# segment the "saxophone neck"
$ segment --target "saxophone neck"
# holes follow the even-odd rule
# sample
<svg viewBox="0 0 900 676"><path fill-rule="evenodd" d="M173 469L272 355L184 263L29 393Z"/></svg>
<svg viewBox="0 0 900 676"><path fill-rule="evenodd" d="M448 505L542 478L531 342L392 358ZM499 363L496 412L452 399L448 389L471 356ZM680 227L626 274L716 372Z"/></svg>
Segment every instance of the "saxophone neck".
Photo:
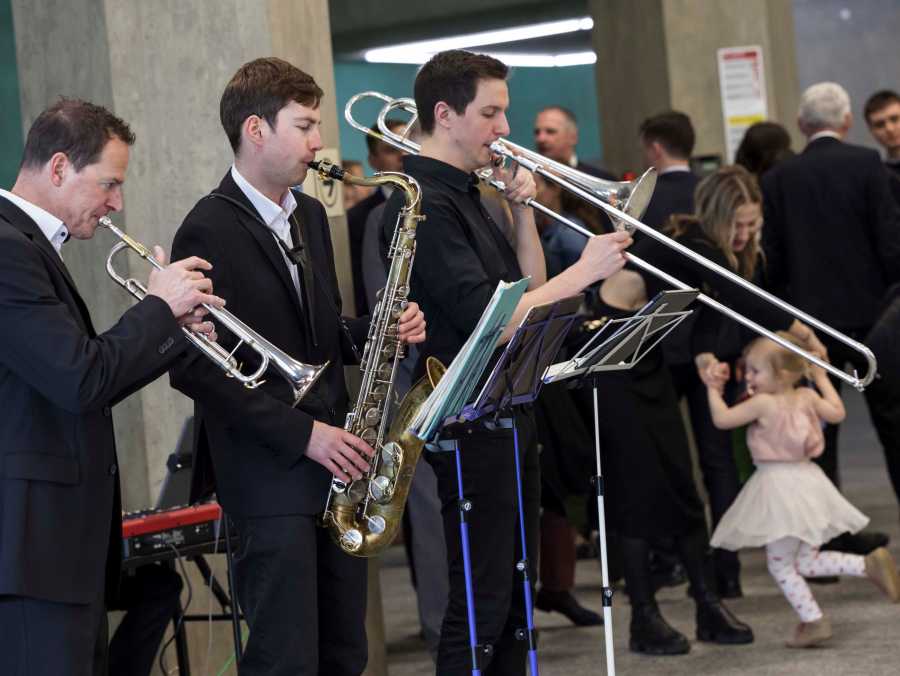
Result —
<svg viewBox="0 0 900 676"><path fill-rule="evenodd" d="M309 167L315 170L320 180L338 180L349 184L370 187L375 187L385 185L390 185L404 192L405 200L405 211L415 210L421 199L421 190L417 181L409 175L399 172L379 172L371 176L359 177L347 172L327 159L323 159L310 162Z"/></svg>

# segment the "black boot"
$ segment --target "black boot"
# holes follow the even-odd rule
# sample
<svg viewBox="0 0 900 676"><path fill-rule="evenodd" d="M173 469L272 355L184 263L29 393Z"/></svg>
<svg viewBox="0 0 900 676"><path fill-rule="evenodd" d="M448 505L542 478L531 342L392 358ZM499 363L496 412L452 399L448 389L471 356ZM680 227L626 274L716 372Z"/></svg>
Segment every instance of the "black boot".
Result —
<svg viewBox="0 0 900 676"><path fill-rule="evenodd" d="M699 528L692 533L677 540L677 547L688 574L691 584L691 591L696 603L697 640L726 644L745 644L753 642L754 638L751 628L736 618L721 602L715 586L715 568L705 528Z"/></svg>
<svg viewBox="0 0 900 676"><path fill-rule="evenodd" d="M696 635L698 640L723 644L747 644L754 642L754 636L751 628L736 618L730 610L717 600L697 601L696 612Z"/></svg>
<svg viewBox="0 0 900 676"><path fill-rule="evenodd" d="M621 542L626 583L632 606L632 612L630 628L630 649L635 652L657 655L667 655L684 654L690 651L690 644L685 636L670 626L661 615L655 602L649 566L649 545L647 541L638 538L620 537Z"/></svg>
<svg viewBox="0 0 900 676"><path fill-rule="evenodd" d="M633 652L655 655L674 655L687 654L690 650L690 645L687 638L668 624L661 614L655 602L632 604L629 648Z"/></svg>

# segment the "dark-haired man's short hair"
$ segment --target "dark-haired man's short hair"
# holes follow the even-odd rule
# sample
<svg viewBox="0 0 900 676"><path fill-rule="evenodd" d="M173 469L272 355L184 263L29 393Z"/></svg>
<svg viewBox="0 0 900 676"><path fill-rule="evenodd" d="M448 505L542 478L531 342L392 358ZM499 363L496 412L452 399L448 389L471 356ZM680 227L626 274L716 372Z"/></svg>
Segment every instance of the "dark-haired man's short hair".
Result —
<svg viewBox="0 0 900 676"><path fill-rule="evenodd" d="M274 128L278 112L292 101L310 108L317 108L324 93L311 76L284 60L273 57L254 59L241 66L226 86L220 101L220 119L233 150L237 153L240 147L241 127L248 116L257 115Z"/></svg>
<svg viewBox="0 0 900 676"><path fill-rule="evenodd" d="M414 95L422 133L428 135L432 134L435 125L434 112L435 105L443 100L458 114L463 114L467 106L476 96L478 81L492 79L506 80L509 68L500 61L492 57L463 50L448 50L435 55L421 68L415 80Z"/></svg>
<svg viewBox="0 0 900 676"><path fill-rule="evenodd" d="M21 169L35 169L43 166L58 152L65 153L77 172L98 160L109 139L116 138L131 146L134 142L135 136L127 124L104 107L79 99L61 98L58 102L43 111L31 126L27 135L21 165Z"/></svg>
<svg viewBox="0 0 900 676"><path fill-rule="evenodd" d="M866 102L864 108L864 116L868 124L870 116L884 108L888 105L895 102L900 103L900 94L893 90L880 90L871 95Z"/></svg>
<svg viewBox="0 0 900 676"><path fill-rule="evenodd" d="M670 156L680 159L689 159L693 150L695 142L695 133L690 119L686 114L676 111L668 111L648 118L640 125L639 132L641 137L645 143L659 142Z"/></svg>
<svg viewBox="0 0 900 676"><path fill-rule="evenodd" d="M369 154L376 154L378 149L378 144L383 142L377 138L369 134L366 134L366 143ZM385 121L389 130L396 131L396 128L405 126L405 123L400 120L394 119L389 119ZM369 128L374 132L382 134L377 122Z"/></svg>

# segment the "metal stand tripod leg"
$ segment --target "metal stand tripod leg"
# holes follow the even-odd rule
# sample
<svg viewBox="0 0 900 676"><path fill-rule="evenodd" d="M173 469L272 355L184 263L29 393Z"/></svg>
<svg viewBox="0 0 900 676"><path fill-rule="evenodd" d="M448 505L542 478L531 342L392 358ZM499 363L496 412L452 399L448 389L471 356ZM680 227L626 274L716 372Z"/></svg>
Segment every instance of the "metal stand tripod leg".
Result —
<svg viewBox="0 0 900 676"><path fill-rule="evenodd" d="M521 465L517 426L513 416L513 428L518 510L522 557L516 566L523 576L523 587L527 627L527 635L519 638L527 638L529 647L528 651L530 671L531 676L539 676L535 635L533 603L528 565L527 542L525 528Z"/></svg>
<svg viewBox="0 0 900 676"><path fill-rule="evenodd" d="M230 520L227 515L223 513L223 524L226 546L228 581L228 593L231 599L232 628L233 628L235 656L235 665L239 664L242 656L242 646L240 620L240 612L238 606L236 592L236 584L234 576L233 563L233 554L231 544L231 535L229 526Z"/></svg>
<svg viewBox="0 0 900 676"><path fill-rule="evenodd" d="M613 641L612 606L613 591L609 584L604 499L604 487L602 477L600 449L598 395L596 379L593 381L593 401L595 444L597 474L594 478L597 500L599 538L600 542L600 557L602 577L602 598L606 655L607 676L615 676L615 665Z"/></svg>
<svg viewBox="0 0 900 676"><path fill-rule="evenodd" d="M471 676L481 676L481 667L482 655L489 651L483 646L478 645L475 612L474 591L467 517L473 506L464 496L461 468L461 460L459 442L458 439L455 443L455 452L459 499L458 504L460 523L460 533L464 570L466 598L472 665Z"/></svg>

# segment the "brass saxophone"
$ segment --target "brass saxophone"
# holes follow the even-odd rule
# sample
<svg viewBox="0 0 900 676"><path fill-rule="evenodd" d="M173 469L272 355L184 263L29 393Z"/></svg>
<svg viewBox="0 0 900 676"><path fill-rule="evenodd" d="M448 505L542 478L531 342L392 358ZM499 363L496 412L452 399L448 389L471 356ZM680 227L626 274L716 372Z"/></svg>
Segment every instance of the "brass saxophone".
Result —
<svg viewBox="0 0 900 676"><path fill-rule="evenodd" d="M416 226L425 217L420 213L421 193L419 185L412 177L401 173L387 172L364 178L355 177L326 160L309 163L323 180L339 180L357 185L374 186L389 184L404 192L405 204L399 215L389 251L390 265L386 285L372 314L367 338L361 362L362 384L355 406L346 418L345 429L367 442L376 452L368 472L359 480L346 483L333 476L322 520L336 544L349 554L361 557L376 556L392 543L399 528L411 481L424 444L408 431L410 423L443 374L445 368L437 359L429 358L426 367L427 374L410 389L392 415L389 410L394 400L393 387L403 350L397 331L399 317L406 307L415 249Z"/></svg>

